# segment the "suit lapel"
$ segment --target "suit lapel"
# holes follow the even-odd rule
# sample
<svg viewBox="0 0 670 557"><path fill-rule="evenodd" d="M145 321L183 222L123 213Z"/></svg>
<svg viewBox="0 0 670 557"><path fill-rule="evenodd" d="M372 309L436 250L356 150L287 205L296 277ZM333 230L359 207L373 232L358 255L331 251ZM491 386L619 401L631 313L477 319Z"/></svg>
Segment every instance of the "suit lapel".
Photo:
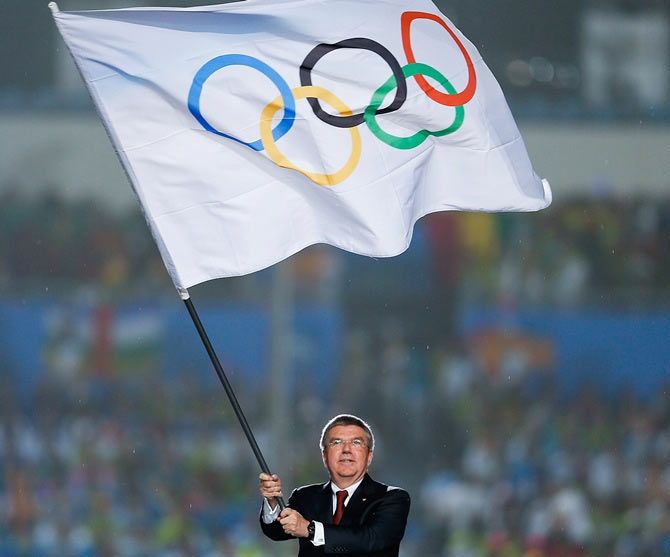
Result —
<svg viewBox="0 0 670 557"><path fill-rule="evenodd" d="M333 513L332 510L332 490L330 482L326 482L322 488L318 498L316 511L317 515L314 519L323 523L332 524Z"/></svg>
<svg viewBox="0 0 670 557"><path fill-rule="evenodd" d="M374 481L366 474L363 480L352 496L350 500L345 508L341 523L344 525L350 525L357 524L368 506L373 501L374 485Z"/></svg>

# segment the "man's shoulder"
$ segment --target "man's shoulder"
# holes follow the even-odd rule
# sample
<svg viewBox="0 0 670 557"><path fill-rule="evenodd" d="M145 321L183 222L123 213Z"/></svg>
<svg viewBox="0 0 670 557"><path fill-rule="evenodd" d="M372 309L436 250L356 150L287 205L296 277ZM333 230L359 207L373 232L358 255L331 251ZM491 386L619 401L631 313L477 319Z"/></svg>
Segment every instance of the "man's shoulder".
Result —
<svg viewBox="0 0 670 557"><path fill-rule="evenodd" d="M386 486L386 497L392 497L407 501L411 500L409 493L404 489L400 487L392 486Z"/></svg>
<svg viewBox="0 0 670 557"><path fill-rule="evenodd" d="M299 495L311 495L315 494L320 493L328 487L329 481L324 483L317 483L305 485L295 488L294 494Z"/></svg>
<svg viewBox="0 0 670 557"><path fill-rule="evenodd" d="M404 489L400 487L385 484L381 482L374 480L370 476L366 476L362 485L365 491L373 492L379 496L389 496L409 499L409 493Z"/></svg>

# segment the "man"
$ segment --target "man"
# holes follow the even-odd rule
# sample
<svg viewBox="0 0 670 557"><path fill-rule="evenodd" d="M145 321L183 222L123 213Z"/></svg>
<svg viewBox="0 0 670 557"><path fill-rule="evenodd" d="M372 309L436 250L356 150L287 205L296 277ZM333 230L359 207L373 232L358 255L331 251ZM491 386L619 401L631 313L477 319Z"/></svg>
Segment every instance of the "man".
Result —
<svg viewBox="0 0 670 557"><path fill-rule="evenodd" d="M280 479L276 475L260 474L260 492L264 499L261 521L262 532L273 540L299 539L299 557L319 556L336 553L357 557L397 557L405 529L410 505L410 497L406 491L376 482L367 473L374 454L374 437L368 424L356 416L341 414L330 420L323 428L320 441L323 462L330 475L330 482L301 487L294 490L289 499L287 508L280 511L277 498L283 496Z"/></svg>

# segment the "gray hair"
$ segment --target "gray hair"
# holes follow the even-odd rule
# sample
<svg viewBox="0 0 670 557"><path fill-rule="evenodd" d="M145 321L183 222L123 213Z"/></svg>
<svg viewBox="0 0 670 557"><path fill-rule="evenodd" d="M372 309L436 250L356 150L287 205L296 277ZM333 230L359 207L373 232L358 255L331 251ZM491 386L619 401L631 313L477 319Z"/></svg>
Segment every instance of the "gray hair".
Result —
<svg viewBox="0 0 670 557"><path fill-rule="evenodd" d="M358 426L364 430L367 440L367 444L370 450L374 451L375 442L371 427L363 419L351 414L339 414L327 422L323 428L320 438L319 445L322 452L325 450L325 440L328 433L333 427L340 426Z"/></svg>

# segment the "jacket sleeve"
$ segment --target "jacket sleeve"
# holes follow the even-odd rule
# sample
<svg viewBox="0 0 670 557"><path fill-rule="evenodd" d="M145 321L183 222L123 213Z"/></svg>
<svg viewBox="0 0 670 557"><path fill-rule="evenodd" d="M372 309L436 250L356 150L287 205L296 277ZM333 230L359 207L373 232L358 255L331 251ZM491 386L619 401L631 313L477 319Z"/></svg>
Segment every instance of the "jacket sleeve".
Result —
<svg viewBox="0 0 670 557"><path fill-rule="evenodd" d="M336 553L340 554L353 553L370 553L397 546L403 538L410 507L410 495L402 489L389 490L370 510L361 525L347 526L324 524L325 544L325 553Z"/></svg>
<svg viewBox="0 0 670 557"><path fill-rule="evenodd" d="M269 524L264 523L262 518L263 510L261 505L261 509L259 517L260 525L263 532L267 537L275 541L280 541L294 539L296 538L284 532L282 527L278 520L276 520ZM299 500L298 491L294 489L286 505L301 512L297 502Z"/></svg>

